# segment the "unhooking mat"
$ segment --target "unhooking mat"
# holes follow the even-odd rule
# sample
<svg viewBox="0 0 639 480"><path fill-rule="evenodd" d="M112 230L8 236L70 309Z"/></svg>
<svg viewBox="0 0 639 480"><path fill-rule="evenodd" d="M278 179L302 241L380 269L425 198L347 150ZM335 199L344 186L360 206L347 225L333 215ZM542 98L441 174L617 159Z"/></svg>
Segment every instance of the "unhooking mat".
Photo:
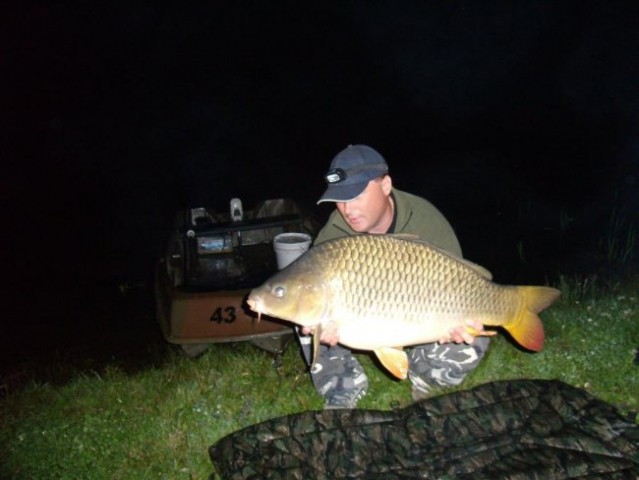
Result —
<svg viewBox="0 0 639 480"><path fill-rule="evenodd" d="M612 406L581 390L558 381L516 380L489 383L472 389L431 398L395 411L355 410L311 411L273 419L242 429L221 439L208 450L221 479L492 479L639 479L639 426L624 417Z"/></svg>

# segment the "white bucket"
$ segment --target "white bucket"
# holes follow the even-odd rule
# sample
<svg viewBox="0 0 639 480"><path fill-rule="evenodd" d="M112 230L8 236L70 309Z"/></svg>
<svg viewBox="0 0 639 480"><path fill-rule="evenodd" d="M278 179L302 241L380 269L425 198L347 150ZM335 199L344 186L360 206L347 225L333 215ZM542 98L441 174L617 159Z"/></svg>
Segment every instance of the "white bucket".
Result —
<svg viewBox="0 0 639 480"><path fill-rule="evenodd" d="M276 235L273 239L273 246L276 254L278 269L283 269L295 260L309 249L311 242L311 236L304 233L283 233Z"/></svg>

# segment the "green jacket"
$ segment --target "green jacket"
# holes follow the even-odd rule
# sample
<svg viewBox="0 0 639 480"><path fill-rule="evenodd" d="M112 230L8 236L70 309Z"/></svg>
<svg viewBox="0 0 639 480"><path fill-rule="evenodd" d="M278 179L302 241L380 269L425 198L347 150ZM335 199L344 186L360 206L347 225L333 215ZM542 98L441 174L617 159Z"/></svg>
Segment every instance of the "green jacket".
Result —
<svg viewBox="0 0 639 480"><path fill-rule="evenodd" d="M462 257L462 249L451 225L437 208L425 199L393 188L392 192L395 203L396 220L394 233L400 233L413 234L430 243L457 256ZM358 233L352 230L345 221L337 209L330 214L328 220L315 239L314 244Z"/></svg>

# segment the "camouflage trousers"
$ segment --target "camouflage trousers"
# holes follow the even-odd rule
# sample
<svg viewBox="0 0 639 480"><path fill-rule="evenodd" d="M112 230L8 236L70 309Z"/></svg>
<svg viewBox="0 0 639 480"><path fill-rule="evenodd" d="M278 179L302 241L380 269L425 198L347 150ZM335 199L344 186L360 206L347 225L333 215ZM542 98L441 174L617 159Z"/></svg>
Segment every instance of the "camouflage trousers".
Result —
<svg viewBox="0 0 639 480"><path fill-rule="evenodd" d="M459 385L468 374L478 366L486 351L490 341L489 337L476 337L472 344L445 343L445 344L432 343L413 347L408 353L409 365L409 378L412 384L413 399L417 400L428 397L434 388ZM332 347L321 344L316 362L311 371L311 377L318 394L324 398L328 407L332 405L353 408L361 397L365 395L368 389L368 379L361 365L348 348L338 345ZM311 336L298 336L305 359L310 367L312 353Z"/></svg>
<svg viewBox="0 0 639 480"><path fill-rule="evenodd" d="M325 408L354 408L358 400L365 395L368 389L368 379L361 365L350 350L340 345L332 346L320 344L318 354L315 365L311 365L312 359L312 336L302 336L298 334L303 354L307 363L311 368L311 378L318 394L325 399Z"/></svg>
<svg viewBox="0 0 639 480"><path fill-rule="evenodd" d="M414 400L421 400L431 395L433 389L439 387L447 387L459 385L470 372L478 366L486 351L490 342L490 338L486 336L475 337L472 344L458 343L432 343L413 347L408 355L409 361L409 378L412 384L412 395Z"/></svg>

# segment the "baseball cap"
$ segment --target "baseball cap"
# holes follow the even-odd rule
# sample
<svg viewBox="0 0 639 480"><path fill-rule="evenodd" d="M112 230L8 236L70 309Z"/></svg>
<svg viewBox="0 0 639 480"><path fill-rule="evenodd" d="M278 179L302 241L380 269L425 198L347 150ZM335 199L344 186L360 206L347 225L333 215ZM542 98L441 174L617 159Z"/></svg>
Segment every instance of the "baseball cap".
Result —
<svg viewBox="0 0 639 480"><path fill-rule="evenodd" d="M365 145L351 145L337 154L332 161L328 172L325 177L328 187L317 203L326 202L347 202L353 200L361 194L371 180L388 173L388 166L384 158L374 149Z"/></svg>

